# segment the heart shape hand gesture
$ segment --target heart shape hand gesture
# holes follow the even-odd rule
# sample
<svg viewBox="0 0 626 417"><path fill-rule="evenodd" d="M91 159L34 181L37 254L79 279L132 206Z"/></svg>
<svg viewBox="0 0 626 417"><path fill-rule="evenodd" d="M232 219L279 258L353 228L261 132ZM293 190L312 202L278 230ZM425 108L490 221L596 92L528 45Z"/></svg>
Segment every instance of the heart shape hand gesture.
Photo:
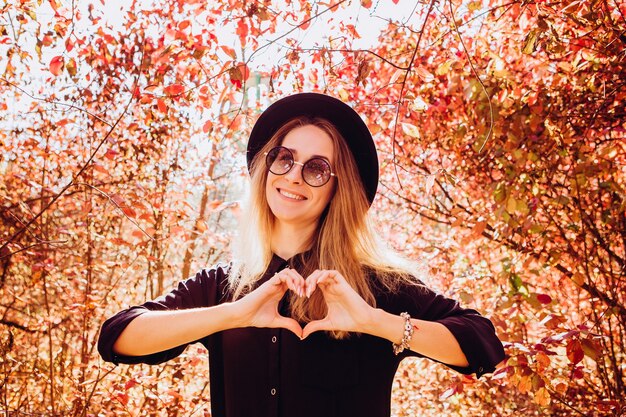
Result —
<svg viewBox="0 0 626 417"><path fill-rule="evenodd" d="M248 326L256 327L283 328L290 330L299 337L303 339L314 332L323 330L332 331L367 332L374 308L366 303L339 272L334 270L317 270L305 279L294 269L284 269L239 301L243 313L242 320ZM288 289L301 297L305 296L310 297L318 288L322 293L329 309L325 318L310 322L302 329L297 320L279 315L278 304Z"/></svg>

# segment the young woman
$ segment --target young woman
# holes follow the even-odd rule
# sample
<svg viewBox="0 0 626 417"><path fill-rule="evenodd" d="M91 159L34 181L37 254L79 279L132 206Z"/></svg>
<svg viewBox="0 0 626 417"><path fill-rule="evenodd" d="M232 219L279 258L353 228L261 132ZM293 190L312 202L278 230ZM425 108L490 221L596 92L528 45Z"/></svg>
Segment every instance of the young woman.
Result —
<svg viewBox="0 0 626 417"><path fill-rule="evenodd" d="M180 283L177 288L153 301L120 312L103 324L98 349L104 359L116 363L160 363L178 356L190 343L201 342L209 352L212 415L230 417L272 417L389 416L392 382L400 360L408 356L426 356L465 374L492 372L505 354L489 320L428 288L412 275L408 266L383 247L369 223L368 210L377 192L378 162L372 136L360 116L345 103L323 94L303 93L283 98L269 107L257 120L249 139L247 160L251 178L251 197L233 262L200 271L196 276Z"/></svg>

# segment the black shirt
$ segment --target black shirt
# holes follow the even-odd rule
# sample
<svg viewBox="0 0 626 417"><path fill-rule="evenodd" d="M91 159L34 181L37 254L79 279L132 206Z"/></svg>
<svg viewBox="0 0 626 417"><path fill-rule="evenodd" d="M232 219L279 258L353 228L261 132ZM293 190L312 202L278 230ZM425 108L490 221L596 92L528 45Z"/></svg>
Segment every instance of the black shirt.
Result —
<svg viewBox="0 0 626 417"><path fill-rule="evenodd" d="M199 340L209 351L210 381L212 415L219 417L326 417L356 415L363 417L388 417L390 413L391 393L394 376L400 361L407 356L421 356L407 349L397 356L393 354L392 345L388 340L365 334L355 335L343 340L333 339L324 332L316 332L302 341L287 329L241 328L219 332ZM457 302L422 286L407 286L398 292L379 291L375 293L378 308L394 314L406 311L414 318L438 322L446 326L456 338L469 363L467 367L450 367L464 374L474 373L478 376L494 370L496 364L504 358L503 348L495 333L492 323L474 310L461 308ZM149 355L135 357L118 355L113 352L113 345L126 326L137 316L150 310L182 309L212 306L232 299L227 289L228 266L218 266L212 269L199 271L196 276L180 283L173 291L152 301L120 312L104 322L97 347L104 360L116 363L138 363L157 364L178 356L188 345ZM289 265L286 261L275 255L260 284ZM288 316L288 312L282 304L281 313Z"/></svg>

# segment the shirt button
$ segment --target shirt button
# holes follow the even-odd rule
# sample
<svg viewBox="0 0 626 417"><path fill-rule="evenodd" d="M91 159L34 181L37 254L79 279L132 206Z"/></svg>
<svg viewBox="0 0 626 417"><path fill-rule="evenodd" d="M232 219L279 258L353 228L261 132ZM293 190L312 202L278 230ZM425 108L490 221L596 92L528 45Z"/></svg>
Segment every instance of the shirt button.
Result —
<svg viewBox="0 0 626 417"><path fill-rule="evenodd" d="M273 336L271 340L272 340L272 343L276 343L277 341L277 337L275 336Z"/></svg>
<svg viewBox="0 0 626 417"><path fill-rule="evenodd" d="M277 389L273 388L271 390L271 395L274 396L276 395L276 390Z"/></svg>

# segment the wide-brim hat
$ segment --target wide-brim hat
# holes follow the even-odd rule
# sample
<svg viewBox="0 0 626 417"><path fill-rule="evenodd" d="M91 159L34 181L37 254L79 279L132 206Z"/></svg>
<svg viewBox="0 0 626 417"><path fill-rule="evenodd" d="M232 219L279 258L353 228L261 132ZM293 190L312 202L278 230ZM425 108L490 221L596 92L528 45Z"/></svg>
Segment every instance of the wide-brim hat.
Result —
<svg viewBox="0 0 626 417"><path fill-rule="evenodd" d="M258 118L251 132L247 148L247 164L249 170L254 157L283 124L299 116L317 117L325 119L332 123L338 130L345 140L354 158L370 205L374 200L378 184L379 170L378 159L373 138L366 124L356 111L340 100L327 95L316 93L298 93L278 100L269 106Z"/></svg>

